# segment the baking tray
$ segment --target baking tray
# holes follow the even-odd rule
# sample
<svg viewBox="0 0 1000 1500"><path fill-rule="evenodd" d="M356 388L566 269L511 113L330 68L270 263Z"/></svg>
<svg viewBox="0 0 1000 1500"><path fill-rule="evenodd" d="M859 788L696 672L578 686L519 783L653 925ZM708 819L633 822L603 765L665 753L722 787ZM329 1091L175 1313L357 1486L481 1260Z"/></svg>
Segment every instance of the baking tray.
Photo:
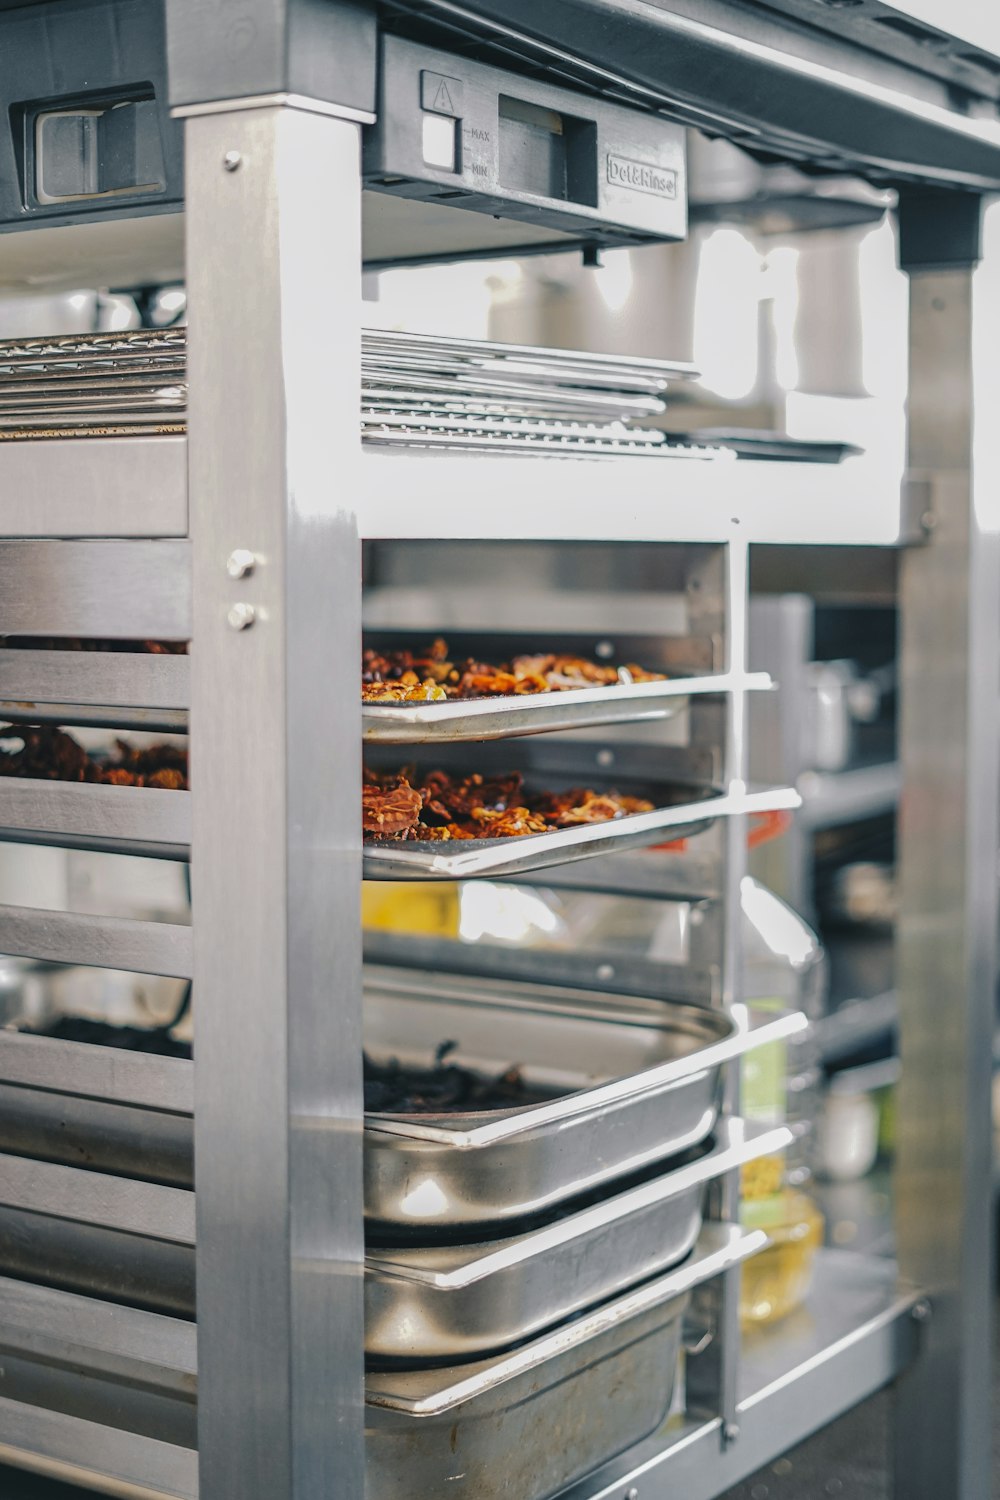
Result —
<svg viewBox="0 0 1000 1500"><path fill-rule="evenodd" d="M571 432L547 436L524 433L460 429L457 424L436 432L414 420L398 431L380 419L362 421L362 437L365 442L376 445L458 449L468 451L497 451L537 455L541 453L556 454L619 455L654 458L662 462L672 458L715 460L735 457L725 449L676 442L651 445L643 440L639 432L606 433L600 436Z"/></svg>
<svg viewBox="0 0 1000 1500"><path fill-rule="evenodd" d="M746 799L724 795L718 788L701 784L651 787L648 780L633 788L627 777L587 774L587 784L597 790L614 785L621 791L652 792L665 803L648 813L536 835L446 843L427 841L363 846L363 879L388 880L454 880L525 873L580 858L668 840L691 837L709 827L717 816L753 808ZM0 778L0 840L182 861L190 855L191 792L4 777ZM544 785L558 790L559 780L554 777ZM561 785L581 785L580 777L571 782L562 777Z"/></svg>
<svg viewBox="0 0 1000 1500"><path fill-rule="evenodd" d="M702 783L636 784L624 773L611 774L587 774L586 785L598 792L613 788L621 793L643 796L655 804L651 812L630 814L604 822L505 838L486 838L473 840L366 843L363 848L363 878L371 880L461 880L483 877L515 876L557 864L645 845L692 837L710 827L717 816L738 810L738 800L726 795L721 788ZM557 791L583 782L565 777L525 775L525 788Z"/></svg>
<svg viewBox="0 0 1000 1500"><path fill-rule="evenodd" d="M692 366L647 360L371 330L362 333L360 380L363 439L376 442L419 441L424 445L469 448L503 446L516 452L546 450L597 453L667 451L668 441L658 429L629 430L623 422L660 413L668 381L695 376ZM175 410L182 426L187 402L187 329L174 328L8 341L0 345L0 438L155 430L152 413Z"/></svg>
<svg viewBox="0 0 1000 1500"><path fill-rule="evenodd" d="M365 1270L365 1348L369 1358L406 1363L462 1361L509 1347L608 1299L685 1259L700 1234L706 1188L711 1181L754 1160L786 1150L793 1136L786 1126L749 1132L741 1119L726 1120L709 1149L638 1184L544 1226L512 1236L465 1246L386 1249L369 1246Z"/></svg>
<svg viewBox="0 0 1000 1500"><path fill-rule="evenodd" d="M371 1230L399 1238L467 1241L483 1226L517 1225L696 1145L711 1133L717 1116L721 1065L762 1043L793 1034L805 1024L800 1015L783 1015L755 1028L706 1007L593 993L538 984L492 981L371 966L365 970L365 1042L373 1056L423 1065L444 1039L458 1040L457 1060L489 1077L520 1061L527 1086L552 1100L521 1109L435 1116L369 1114L365 1121L365 1216ZM0 1031L0 1150L183 1187L192 1183L193 1063ZM131 1115L141 1111L141 1134Z"/></svg>
<svg viewBox="0 0 1000 1500"><path fill-rule="evenodd" d="M632 683L479 699L377 703L367 702L362 705L363 738L369 743L396 744L416 743L431 744L489 740L569 729L666 719L686 710L691 695L725 691L725 681L711 675Z"/></svg>

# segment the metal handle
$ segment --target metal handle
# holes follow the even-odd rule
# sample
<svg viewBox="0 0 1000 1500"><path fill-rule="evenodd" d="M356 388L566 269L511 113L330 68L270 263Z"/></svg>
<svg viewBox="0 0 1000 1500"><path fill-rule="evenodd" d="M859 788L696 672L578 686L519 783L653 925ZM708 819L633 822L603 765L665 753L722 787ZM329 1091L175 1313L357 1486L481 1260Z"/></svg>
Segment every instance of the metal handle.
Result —
<svg viewBox="0 0 1000 1500"><path fill-rule="evenodd" d="M436 1417L454 1409L629 1320L667 1302L763 1249L768 1241L763 1231L747 1231L733 1224L705 1224L692 1257L680 1267L495 1361L471 1367L463 1377L436 1388L430 1383L442 1374L431 1371L409 1376L369 1375L366 1384L366 1404L419 1417ZM413 1388L428 1385L432 1388L404 1395L404 1381Z"/></svg>
<svg viewBox="0 0 1000 1500"><path fill-rule="evenodd" d="M562 1122L618 1102L662 1089L738 1058L756 1047L795 1035L807 1028L809 1019L801 1012L793 1012L751 1029L743 1019L734 1034L725 1040L694 1052L687 1057L669 1062L628 1077L499 1119L463 1133L417 1122L367 1118L366 1129L383 1133L430 1140L460 1149L475 1149L517 1136L554 1122Z"/></svg>
<svg viewBox="0 0 1000 1500"><path fill-rule="evenodd" d="M786 1126L748 1128L743 1120L733 1116L721 1124L714 1147L690 1163L602 1201L591 1207L564 1217L545 1229L498 1242L494 1252L481 1254L447 1271L425 1269L407 1262L404 1251L397 1260L391 1251L381 1256L377 1251L366 1256L366 1266L383 1277L450 1290L464 1287L523 1262L537 1259L570 1242L582 1241L622 1221L720 1177L762 1157L782 1152L793 1142L793 1130Z"/></svg>

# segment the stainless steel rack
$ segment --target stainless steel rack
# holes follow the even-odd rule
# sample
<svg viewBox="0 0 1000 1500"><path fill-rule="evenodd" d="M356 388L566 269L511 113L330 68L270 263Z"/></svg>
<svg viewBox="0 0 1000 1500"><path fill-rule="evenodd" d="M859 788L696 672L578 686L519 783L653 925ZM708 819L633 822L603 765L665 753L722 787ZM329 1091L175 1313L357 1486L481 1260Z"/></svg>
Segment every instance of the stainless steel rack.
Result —
<svg viewBox="0 0 1000 1500"><path fill-rule="evenodd" d="M124 1229L197 1245L198 1323L18 1281L0 1282L0 1459L121 1495L213 1500L358 1500L364 1489L360 878L364 872L356 808L363 729L356 674L362 617L359 541L493 543L514 535L551 556L576 543L603 543L612 562L600 630L635 587L677 599L684 633L710 647L716 675L689 683L685 737L663 753L717 779L724 813L689 852L614 855L555 878L691 898L704 910L687 980L700 997L730 1010L740 999L738 900L749 811L790 801L747 791L745 740L747 557L750 543L917 545L903 559L904 671L900 1022L905 1070L901 1108L899 1268L838 1252L821 1258L809 1327L790 1323L740 1347L738 1262L760 1242L732 1227L737 1185L730 1176L697 1261L650 1284L620 1313L662 1333L697 1280L713 1277L712 1344L689 1364L686 1412L590 1474L574 1473L563 1500L714 1495L906 1370L897 1487L910 1500L977 1500L988 1491L989 1109L996 898L982 871L995 868L998 789L996 695L985 692L1000 630L991 476L997 435L971 426L974 396L995 390L995 356L971 315L993 292L998 270L972 233L941 244L942 203L911 202L902 251L911 277L911 484L901 489L862 456L831 465L531 457L360 449L357 426L361 237L360 105L304 96L301 72L279 86L266 66L194 100L183 84L190 397L187 435L25 441L0 445L0 633L195 641L191 658L0 653L0 699L66 722L177 728L189 712L196 773L193 792L0 782L0 838L192 860L193 927L0 907L0 952L194 978L201 997L193 1103L199 1179L194 1224L189 1192L114 1179ZM464 39L527 68L741 133L755 96L769 95L762 139L795 155L916 181L923 189L1000 187L1000 147L994 122L959 113L908 57L883 84L837 41L782 51L770 12L754 45L665 4L639 19L607 0L586 0L587 20L614 19L615 56L601 67L593 48L607 26L576 29L570 6L468 5L384 6L384 23ZM5 1179L9 1207L102 1225L101 1174L20 1157ZM398 1437L400 1420L488 1396L473 1373L467 1383L369 1381L369 1430ZM83 1093L184 1113L192 1069L117 1058ZM25 1049L0 1032L0 1073L13 1089L72 1095L75 1055L67 1044ZM209 63L226 51L196 0L177 0L169 19L177 73L184 74L201 37ZM503 1376L526 1392L543 1354L566 1379L597 1367L572 1341L515 1355ZM693 100L691 57L731 58L726 88L748 97ZM368 6L330 7L323 24L333 38ZM613 1359L621 1326L600 1320L588 1332ZM647 1373L643 1390L666 1406L670 1386ZM653 78L661 54L687 76ZM331 351L319 389L315 348ZM685 46L650 47L666 31ZM979 223L960 194L961 223Z"/></svg>

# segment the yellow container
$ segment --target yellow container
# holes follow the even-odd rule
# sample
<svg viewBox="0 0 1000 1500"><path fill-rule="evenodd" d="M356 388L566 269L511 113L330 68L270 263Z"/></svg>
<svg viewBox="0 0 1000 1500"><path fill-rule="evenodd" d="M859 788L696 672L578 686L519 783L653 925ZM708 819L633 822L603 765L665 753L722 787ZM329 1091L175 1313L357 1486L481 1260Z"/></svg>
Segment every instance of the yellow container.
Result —
<svg viewBox="0 0 1000 1500"><path fill-rule="evenodd" d="M365 882L362 888L362 920L365 928L412 934L457 938L459 926L459 901L457 884L447 882Z"/></svg>
<svg viewBox="0 0 1000 1500"><path fill-rule="evenodd" d="M788 1190L782 1193L778 1202L768 1205L767 1221L758 1223L770 1236L770 1246L743 1264L741 1283L740 1314L743 1327L749 1327L777 1321L799 1306L809 1291L815 1254L823 1239L824 1219L814 1202L804 1194ZM745 1206L743 1217L759 1227L753 1204Z"/></svg>

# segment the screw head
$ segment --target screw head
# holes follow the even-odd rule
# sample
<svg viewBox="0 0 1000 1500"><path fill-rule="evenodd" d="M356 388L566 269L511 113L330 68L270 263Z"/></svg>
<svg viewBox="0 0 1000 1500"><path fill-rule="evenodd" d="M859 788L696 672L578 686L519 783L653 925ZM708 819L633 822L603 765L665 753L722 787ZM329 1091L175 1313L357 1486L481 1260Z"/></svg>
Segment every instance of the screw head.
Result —
<svg viewBox="0 0 1000 1500"><path fill-rule="evenodd" d="M254 553L246 548L236 548L227 559L226 568L229 577L235 580L248 576L253 572L256 561Z"/></svg>
<svg viewBox="0 0 1000 1500"><path fill-rule="evenodd" d="M723 1432L723 1437L726 1444L731 1444L736 1442L740 1435L740 1428L738 1424L731 1422L724 1425Z"/></svg>
<svg viewBox="0 0 1000 1500"><path fill-rule="evenodd" d="M926 1299L922 1299L913 1305L911 1312L911 1316L914 1321L921 1322L928 1320L930 1318L932 1311L930 1303Z"/></svg>
<svg viewBox="0 0 1000 1500"><path fill-rule="evenodd" d="M610 659L614 654L615 649L613 642L606 640L601 640L596 643L595 648L595 654L599 659L604 660Z"/></svg>
<svg viewBox="0 0 1000 1500"><path fill-rule="evenodd" d="M614 751L608 748L602 748L597 752L596 759L598 766L605 768L612 766L615 761L615 755Z"/></svg>
<svg viewBox="0 0 1000 1500"><path fill-rule="evenodd" d="M596 971L596 976L599 981L609 981L613 979L615 975L615 970L613 965L608 963L602 963L597 966Z"/></svg>
<svg viewBox="0 0 1000 1500"><path fill-rule="evenodd" d="M626 1492L625 1500L639 1500L639 1492L637 1488L633 1487Z"/></svg>
<svg viewBox="0 0 1000 1500"><path fill-rule="evenodd" d="M227 614L228 623L231 628L238 631L244 630L253 625L256 617L256 612L253 605L243 602L232 605Z"/></svg>
<svg viewBox="0 0 1000 1500"><path fill-rule="evenodd" d="M235 172L240 166L242 162L242 154L237 150L228 150L223 157L223 166L225 171L230 172Z"/></svg>

